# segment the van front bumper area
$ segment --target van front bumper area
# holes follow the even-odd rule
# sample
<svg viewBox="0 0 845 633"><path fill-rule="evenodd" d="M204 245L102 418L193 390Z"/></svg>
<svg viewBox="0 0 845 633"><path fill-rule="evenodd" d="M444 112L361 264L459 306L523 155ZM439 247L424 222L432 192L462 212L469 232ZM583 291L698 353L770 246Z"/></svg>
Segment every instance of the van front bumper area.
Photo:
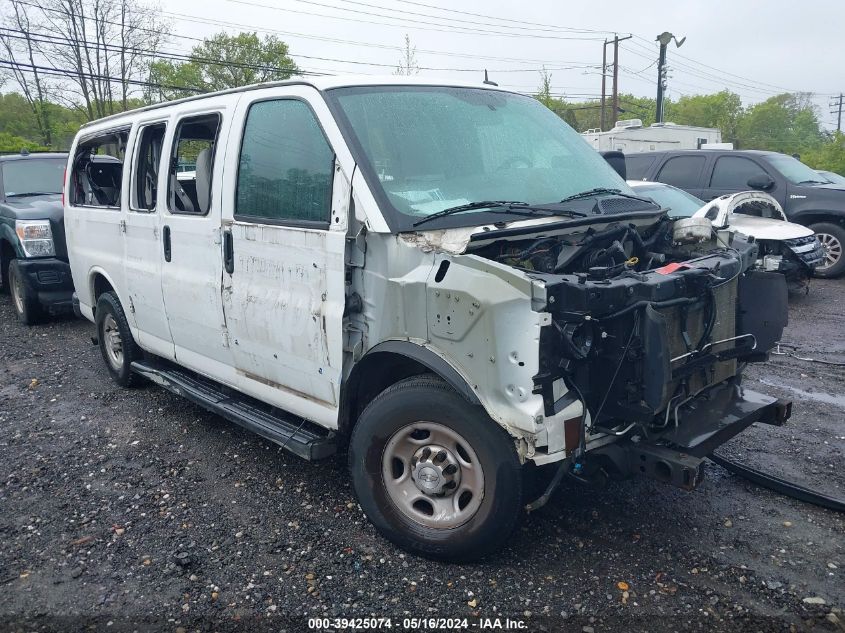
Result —
<svg viewBox="0 0 845 633"><path fill-rule="evenodd" d="M74 289L70 265L66 262L56 258L45 258L41 259L18 259L18 266L28 290L35 295L42 306L52 313L68 311L72 309L72 297Z"/></svg>
<svg viewBox="0 0 845 633"><path fill-rule="evenodd" d="M755 422L778 426L784 424L791 414L791 403L743 388L736 378L714 387L670 414L666 429L648 436L632 435L618 442L587 452L587 466L597 468L608 467L614 475L624 477L643 475L688 490L694 490L703 479L704 459L717 448L743 431Z"/></svg>

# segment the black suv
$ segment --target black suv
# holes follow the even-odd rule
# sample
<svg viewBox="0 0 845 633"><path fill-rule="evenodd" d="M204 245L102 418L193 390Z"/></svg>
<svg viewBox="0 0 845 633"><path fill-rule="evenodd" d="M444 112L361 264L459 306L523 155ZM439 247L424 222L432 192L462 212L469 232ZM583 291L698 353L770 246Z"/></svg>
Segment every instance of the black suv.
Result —
<svg viewBox="0 0 845 633"><path fill-rule="evenodd" d="M625 159L628 179L655 181L672 185L708 201L723 195L754 189L767 192L779 201L790 221L810 227L815 231L825 250L825 259L815 270L816 275L822 277L835 277L845 272L845 258L842 253L845 242L845 186L828 182L816 172L791 156L775 152L744 150L675 150L626 154Z"/></svg>
<svg viewBox="0 0 845 633"><path fill-rule="evenodd" d="M62 193L64 171L67 161L67 153L24 153L0 156L0 272L4 291L11 292L13 305L20 321L27 325L37 322L46 313L52 314L72 308L73 285L67 254L64 231Z"/></svg>

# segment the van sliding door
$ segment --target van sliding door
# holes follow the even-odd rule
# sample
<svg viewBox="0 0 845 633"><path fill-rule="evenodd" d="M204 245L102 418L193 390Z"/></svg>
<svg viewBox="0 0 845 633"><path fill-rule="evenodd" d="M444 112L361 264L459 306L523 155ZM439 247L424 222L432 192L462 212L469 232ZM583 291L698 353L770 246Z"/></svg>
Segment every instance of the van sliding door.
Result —
<svg viewBox="0 0 845 633"><path fill-rule="evenodd" d="M142 122L135 136L129 196L129 201L124 230L124 263L126 286L129 297L129 316L137 329L137 340L143 347L159 356L172 360L174 356L174 348L161 291L162 258L160 254L160 214L166 198L161 193L161 166L166 164L164 147L167 124L165 120Z"/></svg>

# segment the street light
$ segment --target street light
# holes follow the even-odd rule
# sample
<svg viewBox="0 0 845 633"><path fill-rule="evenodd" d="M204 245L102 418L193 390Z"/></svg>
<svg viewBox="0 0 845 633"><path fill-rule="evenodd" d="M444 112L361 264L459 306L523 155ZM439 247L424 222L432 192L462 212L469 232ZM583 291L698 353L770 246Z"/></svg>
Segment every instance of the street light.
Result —
<svg viewBox="0 0 845 633"><path fill-rule="evenodd" d="M660 48L658 64L658 77L656 107L656 122L662 123L664 118L664 92L667 82L665 66L666 58L666 51L670 42L674 39L677 49L685 42L686 37L679 39L671 33L667 31L657 36L656 41L660 43Z"/></svg>

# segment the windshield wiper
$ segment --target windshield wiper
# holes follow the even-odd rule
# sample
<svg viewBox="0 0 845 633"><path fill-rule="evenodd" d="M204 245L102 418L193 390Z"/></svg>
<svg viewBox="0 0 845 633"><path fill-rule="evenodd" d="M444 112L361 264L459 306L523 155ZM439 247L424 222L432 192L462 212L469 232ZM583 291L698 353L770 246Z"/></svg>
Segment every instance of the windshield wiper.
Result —
<svg viewBox="0 0 845 633"><path fill-rule="evenodd" d="M518 201L478 201L447 208L427 216L413 223L413 226L418 226L431 220L442 217L465 211L486 209L523 210L529 209L527 203Z"/></svg>
<svg viewBox="0 0 845 633"><path fill-rule="evenodd" d="M603 188L599 187L588 190L566 197L559 202L564 203L571 201L588 198L605 194L628 198L647 203L653 206L659 206L650 199L625 193L619 189L613 188Z"/></svg>
<svg viewBox="0 0 845 633"><path fill-rule="evenodd" d="M435 213L419 220L412 225L417 226L437 217L442 217L463 211L488 209L490 213L516 215L527 217L534 217L540 215L547 217L559 216L578 217L586 217L585 213L569 210L558 210L541 206L532 206L527 203L518 201L479 201L448 208Z"/></svg>
<svg viewBox="0 0 845 633"><path fill-rule="evenodd" d="M59 195L61 192L25 192L23 193L14 193L6 194L6 198L21 197L37 196L50 195Z"/></svg>
<svg viewBox="0 0 845 633"><path fill-rule="evenodd" d="M830 182L826 181L822 181L811 179L810 180L806 180L796 183L800 185L805 184L831 184Z"/></svg>

